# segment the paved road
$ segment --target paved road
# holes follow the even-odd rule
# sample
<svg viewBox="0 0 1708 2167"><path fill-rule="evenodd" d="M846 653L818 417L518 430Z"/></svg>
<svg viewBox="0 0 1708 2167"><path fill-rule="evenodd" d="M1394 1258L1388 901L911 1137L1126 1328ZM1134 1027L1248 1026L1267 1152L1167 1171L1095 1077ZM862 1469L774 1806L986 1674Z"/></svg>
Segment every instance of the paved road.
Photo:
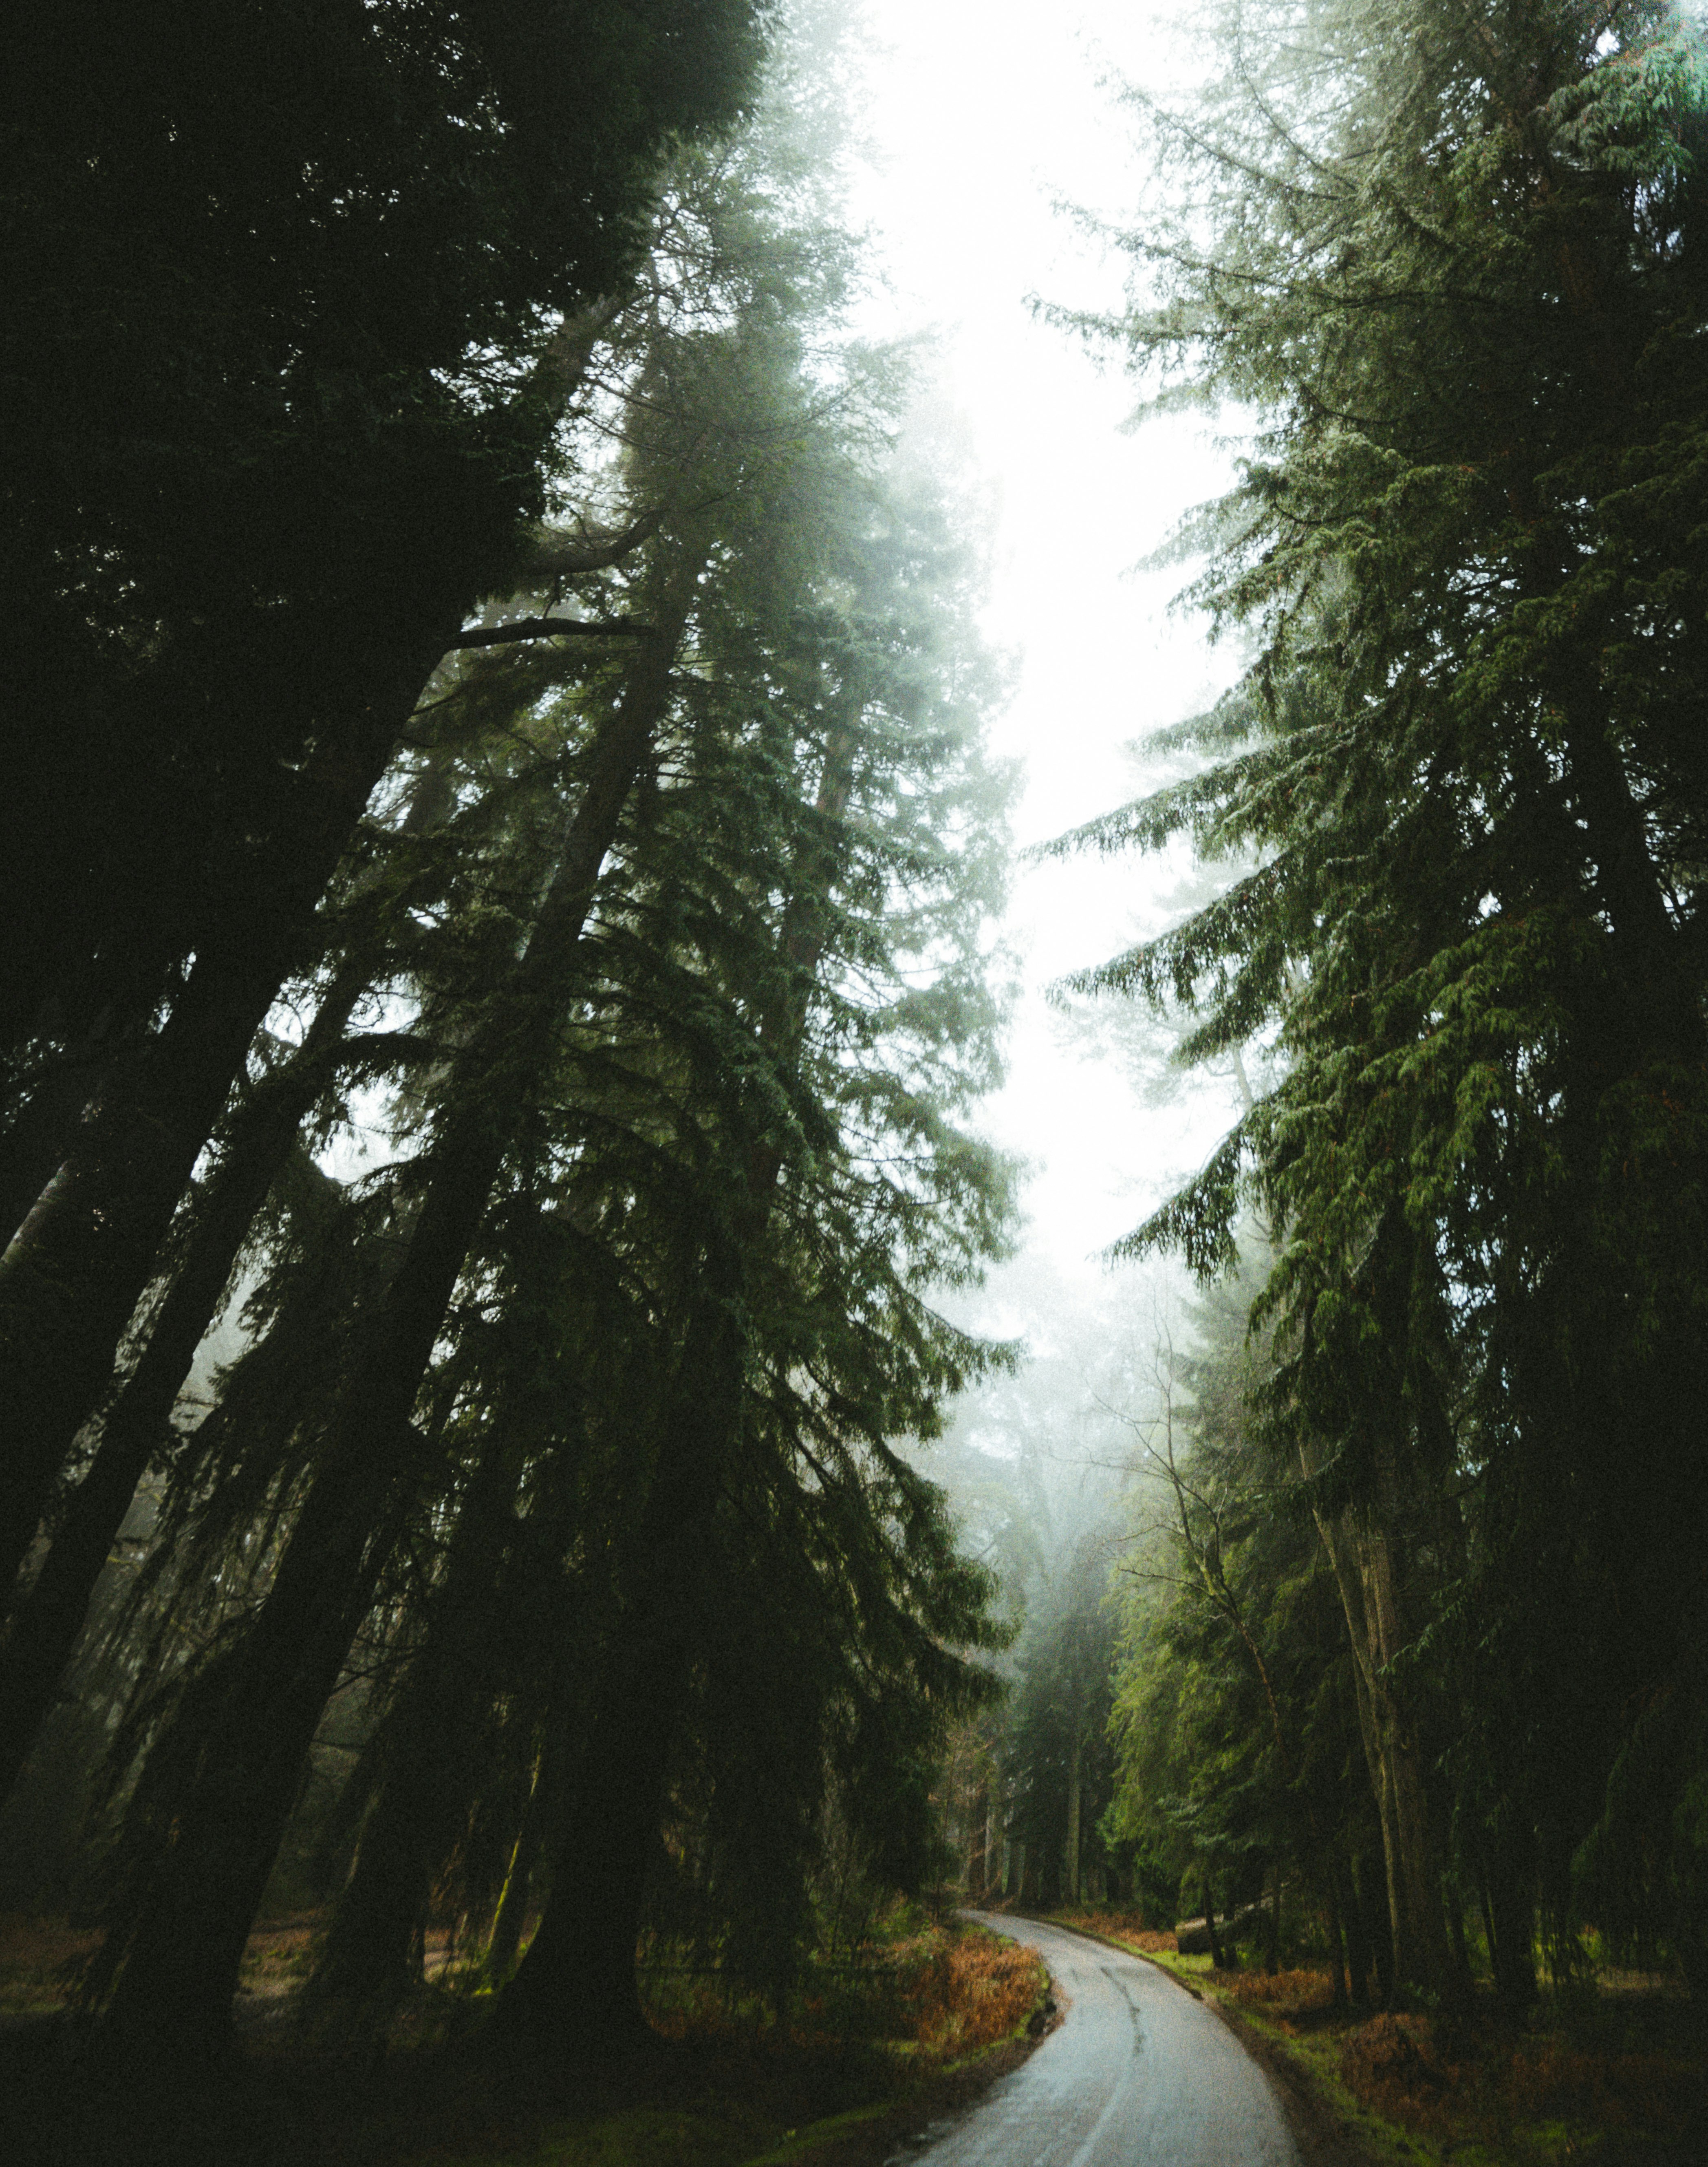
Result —
<svg viewBox="0 0 1708 2167"><path fill-rule="evenodd" d="M1266 2077L1219 2018L1155 1966L1062 1930L1023 1919L972 1915L981 1923L1039 1950L1051 1973L1066 2020L1024 2064L997 2084L961 2124L928 2140L914 2167L1298 2167L1298 2156Z"/></svg>

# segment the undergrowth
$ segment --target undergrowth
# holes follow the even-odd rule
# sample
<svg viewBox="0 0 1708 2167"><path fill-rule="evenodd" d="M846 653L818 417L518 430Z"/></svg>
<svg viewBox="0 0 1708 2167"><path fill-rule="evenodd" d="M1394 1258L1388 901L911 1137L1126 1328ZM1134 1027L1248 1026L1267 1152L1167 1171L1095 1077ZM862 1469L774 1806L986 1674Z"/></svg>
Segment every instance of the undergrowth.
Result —
<svg viewBox="0 0 1708 2167"><path fill-rule="evenodd" d="M1615 2164L1708 2161L1708 2025L1695 2006L1665 1995L1544 1997L1526 2023L1515 2027L1484 1996L1468 2021L1451 2026L1421 2011L1372 2013L1334 2008L1334 1979L1325 1968L1215 1970L1207 1957L1180 1957L1173 1939L1102 1910L1055 1915L1147 1956L1209 1998L1239 2013L1289 2058L1319 2103L1380 2158L1450 2159L1466 2167L1541 2167L1583 2159Z"/></svg>
<svg viewBox="0 0 1708 2167"><path fill-rule="evenodd" d="M780 2051L856 2045L941 2065L976 2053L1016 2033L1043 2001L1048 1974L1037 1955L973 1926L957 1930L928 1925L871 1952L866 1963L806 1967L788 1990L768 1996L717 1974L685 1975L664 1968L645 1979L648 2021L667 2039L711 2042L738 2037Z"/></svg>
<svg viewBox="0 0 1708 2167"><path fill-rule="evenodd" d="M0 2023L0 2130L35 2133L31 2161L65 2167L288 2167L309 2158L339 2167L674 2167L879 2166L913 2122L969 2101L1002 2064L989 2050L1027 2031L1048 1990L1038 1958L978 1929L949 1930L899 1906L869 1942L801 1961L787 1990L764 1995L661 1951L642 1978L648 2011L664 2037L589 2060L494 2064L472 2048L480 2000L442 1934L428 1948L430 1979L392 2026L389 2051L299 2033L293 2002L312 1953L314 1921L282 1921L251 1942L239 2006L241 2051L179 2074L165 2070L142 2097L126 2082L70 2086L52 2028ZM64 1925L12 1921L0 1971L29 2016L51 2014L88 1941Z"/></svg>

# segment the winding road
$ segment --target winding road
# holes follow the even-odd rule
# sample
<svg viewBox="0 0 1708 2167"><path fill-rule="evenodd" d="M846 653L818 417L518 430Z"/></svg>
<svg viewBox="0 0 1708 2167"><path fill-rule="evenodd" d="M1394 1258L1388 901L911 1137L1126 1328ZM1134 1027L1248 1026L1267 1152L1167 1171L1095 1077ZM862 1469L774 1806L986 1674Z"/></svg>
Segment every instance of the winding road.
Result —
<svg viewBox="0 0 1708 2167"><path fill-rule="evenodd" d="M970 1913L976 1922L1039 1951L1050 1969L1066 2020L1023 2064L995 2085L970 2116L944 2133L930 2133L912 2167L1298 2167L1298 2156L1276 2095L1262 2071L1217 2016L1156 1967L1069 1931L1028 1920Z"/></svg>

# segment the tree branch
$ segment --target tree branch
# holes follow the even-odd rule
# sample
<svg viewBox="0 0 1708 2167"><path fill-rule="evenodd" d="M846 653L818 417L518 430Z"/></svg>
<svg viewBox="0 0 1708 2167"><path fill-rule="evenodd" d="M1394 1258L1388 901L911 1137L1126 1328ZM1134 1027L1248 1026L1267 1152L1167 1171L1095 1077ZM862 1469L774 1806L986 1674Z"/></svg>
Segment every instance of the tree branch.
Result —
<svg viewBox="0 0 1708 2167"><path fill-rule="evenodd" d="M649 636L655 628L629 618L593 620L544 617L510 619L492 626L469 629L449 644L446 652L484 648L521 640L562 636Z"/></svg>
<svg viewBox="0 0 1708 2167"><path fill-rule="evenodd" d="M521 578L529 581L588 574L615 565L658 531L665 513L662 505L637 518L619 530L592 530L582 527L573 532L542 528L536 535L519 569Z"/></svg>

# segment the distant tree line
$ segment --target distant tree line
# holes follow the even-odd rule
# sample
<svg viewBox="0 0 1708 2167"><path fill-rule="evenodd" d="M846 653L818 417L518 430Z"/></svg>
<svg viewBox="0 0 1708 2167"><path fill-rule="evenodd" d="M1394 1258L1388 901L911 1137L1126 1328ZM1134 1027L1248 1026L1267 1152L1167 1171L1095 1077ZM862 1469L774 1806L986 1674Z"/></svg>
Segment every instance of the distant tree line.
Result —
<svg viewBox="0 0 1708 2167"><path fill-rule="evenodd" d="M1010 1169L964 1123L997 1073L989 922L1000 904L1009 778L981 747L1004 671L980 638L979 508L942 463L904 441L907 359L844 336L859 252L834 218L834 40L738 0L305 6L63 13L20 35L8 81L8 563L14 624L5 1157L0 1776L9 1788L81 1707L104 1756L84 1898L106 1929L82 2003L116 2050L180 2055L225 2039L245 1942L305 1803L331 1908L308 1997L330 2023L381 2023L419 1975L422 1919L458 1915L500 1995L493 2025L524 2044L635 2029L637 1935L648 1916L785 1979L828 1846L889 1885L917 1884L931 1856L931 1775L949 1722L989 1696L992 1577L959 1554L943 1496L895 1446L934 1434L945 1397L1005 1357L937 1316L927 1290L976 1276L1007 1238ZM227 1354L199 1407L180 1396L211 1327Z"/></svg>

